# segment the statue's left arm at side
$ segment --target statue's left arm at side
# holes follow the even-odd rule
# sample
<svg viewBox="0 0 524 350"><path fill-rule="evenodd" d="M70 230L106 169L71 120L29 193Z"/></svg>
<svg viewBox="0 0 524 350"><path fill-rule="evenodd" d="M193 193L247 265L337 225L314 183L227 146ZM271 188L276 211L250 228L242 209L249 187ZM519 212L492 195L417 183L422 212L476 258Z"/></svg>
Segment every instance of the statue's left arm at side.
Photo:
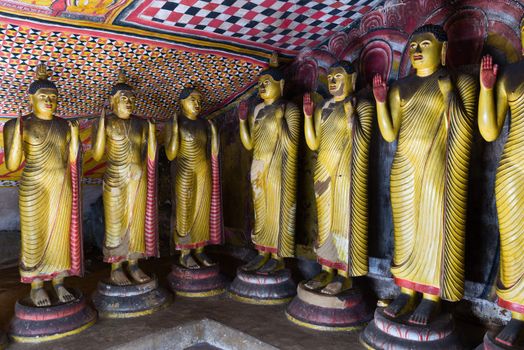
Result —
<svg viewBox="0 0 524 350"><path fill-rule="evenodd" d="M16 171L20 167L22 160L23 152L22 127L21 129L22 116L20 116L15 120L11 120L5 123L3 130L4 149L6 166L9 171Z"/></svg>

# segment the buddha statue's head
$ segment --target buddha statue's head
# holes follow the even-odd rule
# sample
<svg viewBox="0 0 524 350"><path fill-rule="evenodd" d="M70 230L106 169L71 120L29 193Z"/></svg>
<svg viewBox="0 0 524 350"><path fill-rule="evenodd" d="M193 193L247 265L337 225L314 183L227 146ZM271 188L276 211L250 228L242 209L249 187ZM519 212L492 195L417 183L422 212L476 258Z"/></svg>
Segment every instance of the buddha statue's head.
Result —
<svg viewBox="0 0 524 350"><path fill-rule="evenodd" d="M202 97L201 93L197 90L193 88L186 88L182 90L182 91L179 97L181 107L183 115L192 120L196 120L202 109Z"/></svg>
<svg viewBox="0 0 524 350"><path fill-rule="evenodd" d="M112 110L114 114L120 118L124 119L128 119L134 111L136 101L136 97L132 87L126 83L125 76L122 71L119 75L118 82L113 87L110 94L110 105Z"/></svg>
<svg viewBox="0 0 524 350"><path fill-rule="evenodd" d="M285 81L282 73L280 69L278 69L279 62L278 61L278 54L275 52L273 52L269 62L269 68L261 72L259 76L258 86L258 90L259 96L263 99L265 104L271 104L283 96L284 86Z"/></svg>
<svg viewBox="0 0 524 350"><path fill-rule="evenodd" d="M445 60L447 49L447 35L443 28L438 25L428 24L416 29L411 36L409 42L409 54L412 66L413 66L419 76L426 76L431 74L437 70L443 65L445 65Z"/></svg>
<svg viewBox="0 0 524 350"><path fill-rule="evenodd" d="M46 119L48 120L53 118L53 114L57 108L58 90L55 84L48 80L47 67L42 64L37 66L36 79L30 86L28 90L30 104L33 110L34 115L41 119Z"/></svg>
<svg viewBox="0 0 524 350"><path fill-rule="evenodd" d="M353 66L349 62L343 61L334 64L330 67L327 75L329 92L333 96L336 101L341 101L354 92L356 83L356 79L357 75Z"/></svg>

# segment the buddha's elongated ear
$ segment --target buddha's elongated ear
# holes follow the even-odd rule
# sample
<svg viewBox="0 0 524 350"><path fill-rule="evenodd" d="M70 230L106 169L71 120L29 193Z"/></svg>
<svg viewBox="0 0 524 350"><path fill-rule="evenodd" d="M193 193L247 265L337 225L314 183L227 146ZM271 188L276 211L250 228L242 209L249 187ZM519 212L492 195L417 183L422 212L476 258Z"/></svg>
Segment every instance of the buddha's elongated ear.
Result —
<svg viewBox="0 0 524 350"><path fill-rule="evenodd" d="M285 80L283 79L282 78L279 82L281 91L281 95L285 94L284 93L284 90Z"/></svg>
<svg viewBox="0 0 524 350"><path fill-rule="evenodd" d="M357 78L358 76L356 71L350 74L350 81L353 93L355 90L356 92L356 86Z"/></svg>
<svg viewBox="0 0 524 350"><path fill-rule="evenodd" d="M446 41L442 43L441 56L441 62L442 66L445 66L446 64L446 59L448 46L448 42Z"/></svg>

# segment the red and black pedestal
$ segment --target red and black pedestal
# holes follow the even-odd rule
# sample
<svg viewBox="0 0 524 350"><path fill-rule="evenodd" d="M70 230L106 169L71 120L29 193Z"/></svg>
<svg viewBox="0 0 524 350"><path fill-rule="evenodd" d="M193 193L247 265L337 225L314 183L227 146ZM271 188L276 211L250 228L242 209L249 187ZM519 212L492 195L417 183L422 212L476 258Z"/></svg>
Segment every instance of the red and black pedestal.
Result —
<svg viewBox="0 0 524 350"><path fill-rule="evenodd" d="M358 330L364 327L373 317L373 310L358 288L353 288L336 295L329 295L310 290L304 287L304 283L302 281L297 288L297 295L287 307L286 314L287 318L294 323L307 328L325 331L347 331Z"/></svg>
<svg viewBox="0 0 524 350"><path fill-rule="evenodd" d="M410 324L408 321L410 314L394 318L392 318L384 314L382 307L375 310L374 320L365 328L360 339L363 345L369 349L394 350L410 349L425 350L460 350L464 348L461 342L451 314L447 313L442 313L426 326Z"/></svg>
<svg viewBox="0 0 524 350"><path fill-rule="evenodd" d="M173 263L171 272L168 277L169 283L173 292L177 295L185 297L209 297L221 294L225 292L226 284L226 279L220 272L218 264L208 267L204 267L196 269L189 269Z"/></svg>
<svg viewBox="0 0 524 350"><path fill-rule="evenodd" d="M290 270L286 269L279 270L271 273L247 272L239 268L236 277L229 288L229 294L232 299L249 304L254 304L271 305L287 303L296 295L296 286L291 277Z"/></svg>
<svg viewBox="0 0 524 350"><path fill-rule="evenodd" d="M131 318L151 314L164 308L170 305L172 301L172 296L168 291L163 288L159 287L157 279L154 277L148 282L124 286L115 285L108 282L99 281L97 291L92 295L93 303L101 318Z"/></svg>
<svg viewBox="0 0 524 350"><path fill-rule="evenodd" d="M76 297L73 301L65 303L57 303L47 307L35 307L29 297L17 301L15 308L15 315L10 325L9 336L16 342L36 343L58 339L79 333L94 324L97 319L97 314L87 303L85 298L79 290L71 290Z"/></svg>

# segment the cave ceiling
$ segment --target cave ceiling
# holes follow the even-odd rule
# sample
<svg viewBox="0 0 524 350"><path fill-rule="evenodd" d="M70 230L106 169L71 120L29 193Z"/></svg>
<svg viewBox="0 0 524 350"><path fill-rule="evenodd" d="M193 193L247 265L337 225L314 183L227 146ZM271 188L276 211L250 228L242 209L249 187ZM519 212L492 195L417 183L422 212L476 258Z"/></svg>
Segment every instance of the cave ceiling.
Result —
<svg viewBox="0 0 524 350"><path fill-rule="evenodd" d="M45 62L61 91L61 101L58 114L64 116L96 115L107 100L107 94L120 69L124 70L139 93L138 114L162 119L170 116L179 92L185 87L194 86L201 90L205 97L204 109L208 112L218 110L251 88L259 72L265 67L272 51L277 51L285 59L291 59L306 47L316 47L336 32L347 29L353 23L384 1L380 0L311 1L259 0L252 1L240 0L156 0L152 1L112 0L0 0L0 67L3 73L0 89L0 116L13 116L28 109L26 90L33 78L32 73L39 62Z"/></svg>

